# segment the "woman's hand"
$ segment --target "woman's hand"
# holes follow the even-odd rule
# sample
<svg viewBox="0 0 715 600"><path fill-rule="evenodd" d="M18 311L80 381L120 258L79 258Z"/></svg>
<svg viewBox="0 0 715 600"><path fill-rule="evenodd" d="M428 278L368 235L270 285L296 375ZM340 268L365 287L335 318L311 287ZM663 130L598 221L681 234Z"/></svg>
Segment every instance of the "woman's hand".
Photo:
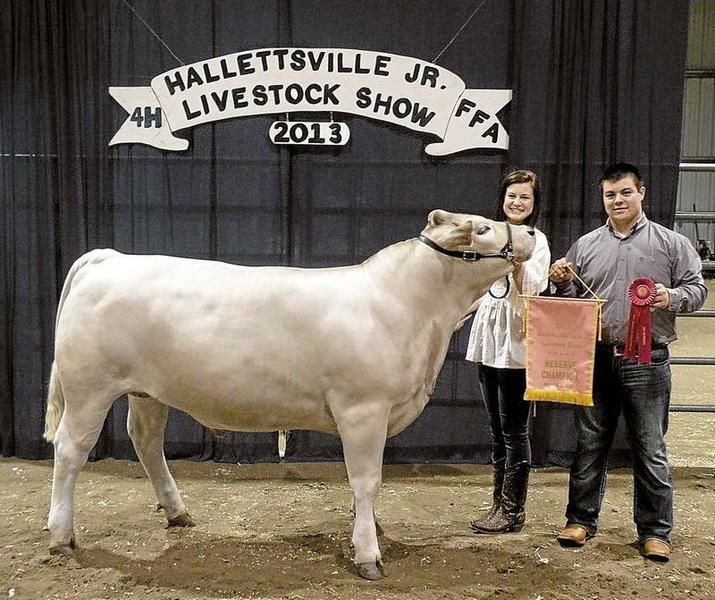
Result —
<svg viewBox="0 0 715 600"><path fill-rule="evenodd" d="M458 322L454 329L455 332L461 329L463 326L469 319L472 315L472 313L469 313Z"/></svg>

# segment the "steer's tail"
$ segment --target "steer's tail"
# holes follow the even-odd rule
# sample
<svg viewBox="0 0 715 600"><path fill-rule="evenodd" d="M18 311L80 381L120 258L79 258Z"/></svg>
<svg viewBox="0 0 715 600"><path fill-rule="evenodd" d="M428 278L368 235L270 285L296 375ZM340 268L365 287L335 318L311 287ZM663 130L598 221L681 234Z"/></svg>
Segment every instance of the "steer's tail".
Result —
<svg viewBox="0 0 715 600"><path fill-rule="evenodd" d="M49 385L45 425L44 438L52 444L64 410L65 403L58 369L57 360L55 359L52 366ZM113 250L99 249L84 254L74 262L65 280L59 301L56 317L56 335L65 301L70 291L72 282L79 270L89 262L101 262L108 254L114 254Z"/></svg>
<svg viewBox="0 0 715 600"><path fill-rule="evenodd" d="M56 431L62 416L64 409L64 398L58 372L56 361L53 361L49 385L45 426L44 437L48 442L53 443Z"/></svg>

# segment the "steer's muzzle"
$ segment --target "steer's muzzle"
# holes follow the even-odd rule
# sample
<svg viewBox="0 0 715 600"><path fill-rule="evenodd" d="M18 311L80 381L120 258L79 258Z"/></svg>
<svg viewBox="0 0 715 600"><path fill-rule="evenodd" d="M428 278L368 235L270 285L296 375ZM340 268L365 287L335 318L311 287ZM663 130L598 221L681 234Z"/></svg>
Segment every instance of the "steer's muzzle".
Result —
<svg viewBox="0 0 715 600"><path fill-rule="evenodd" d="M515 262L522 263L530 258L534 248L536 240L535 231L533 227L525 226L512 226L512 230L514 258Z"/></svg>

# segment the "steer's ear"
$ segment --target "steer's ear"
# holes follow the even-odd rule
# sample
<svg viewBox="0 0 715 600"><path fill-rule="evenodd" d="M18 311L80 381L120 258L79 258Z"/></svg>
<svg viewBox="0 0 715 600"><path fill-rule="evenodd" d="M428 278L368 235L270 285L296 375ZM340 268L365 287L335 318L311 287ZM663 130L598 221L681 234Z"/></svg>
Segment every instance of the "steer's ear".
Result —
<svg viewBox="0 0 715 600"><path fill-rule="evenodd" d="M428 224L431 226L437 226L442 224L448 220L451 214L443 210L439 209L435 209L429 213L428 220Z"/></svg>
<svg viewBox="0 0 715 600"><path fill-rule="evenodd" d="M453 229L450 233L450 237L452 242L458 245L471 245L472 241L472 236L473 224L469 219Z"/></svg>

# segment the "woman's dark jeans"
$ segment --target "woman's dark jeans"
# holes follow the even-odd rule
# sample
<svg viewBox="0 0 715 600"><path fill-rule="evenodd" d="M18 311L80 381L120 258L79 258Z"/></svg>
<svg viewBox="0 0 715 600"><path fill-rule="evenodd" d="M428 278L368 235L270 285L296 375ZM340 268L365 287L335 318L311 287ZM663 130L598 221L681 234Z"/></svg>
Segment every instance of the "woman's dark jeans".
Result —
<svg viewBox="0 0 715 600"><path fill-rule="evenodd" d="M671 375L668 349L653 349L651 365L640 365L617 354L609 347L597 347L594 376L594 407L579 407L578 425L579 429L576 459L570 470L569 495L566 517L568 522L584 525L592 534L596 533L599 513L606 488L608 454L622 410L628 438L633 454L634 502L633 512L640 543L652 536L670 543L670 535L673 525L673 492L671 471L668 461L664 437L668 427L669 407L671 391Z"/></svg>
<svg viewBox="0 0 715 600"><path fill-rule="evenodd" d="M526 374L525 369L494 368L478 363L478 371L481 390L488 416L492 438L492 463L506 459L506 467L525 462L531 463L531 451L529 439L529 414L531 403L523 399L526 386Z"/></svg>

